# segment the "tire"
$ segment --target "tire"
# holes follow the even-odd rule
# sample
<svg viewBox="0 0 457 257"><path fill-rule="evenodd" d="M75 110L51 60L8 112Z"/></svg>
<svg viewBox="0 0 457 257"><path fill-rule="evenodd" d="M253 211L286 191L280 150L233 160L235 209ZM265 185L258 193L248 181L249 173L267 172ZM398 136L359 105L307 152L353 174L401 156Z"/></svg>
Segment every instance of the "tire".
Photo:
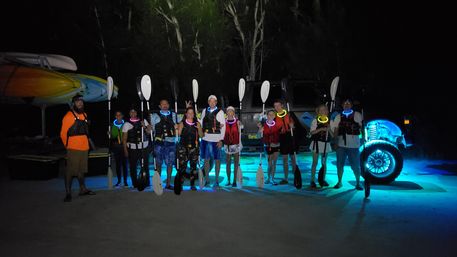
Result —
<svg viewBox="0 0 457 257"><path fill-rule="evenodd" d="M362 168L366 169L361 175L366 179L368 179L371 184L388 184L395 180L399 175L403 167L403 158L400 152L396 146L386 141L380 140L374 140L367 143L364 148L362 145L361 162Z"/></svg>

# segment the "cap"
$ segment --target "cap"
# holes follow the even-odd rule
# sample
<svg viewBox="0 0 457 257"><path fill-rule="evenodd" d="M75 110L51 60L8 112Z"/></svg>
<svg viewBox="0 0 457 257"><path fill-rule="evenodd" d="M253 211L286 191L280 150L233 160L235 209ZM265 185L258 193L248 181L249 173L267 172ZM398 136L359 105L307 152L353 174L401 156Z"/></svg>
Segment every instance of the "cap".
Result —
<svg viewBox="0 0 457 257"><path fill-rule="evenodd" d="M232 106L228 106L226 110L228 112L229 110L233 110L231 111L235 112L235 108Z"/></svg>
<svg viewBox="0 0 457 257"><path fill-rule="evenodd" d="M215 99L217 102L217 97L215 95L211 95L208 97L208 101L212 99Z"/></svg>

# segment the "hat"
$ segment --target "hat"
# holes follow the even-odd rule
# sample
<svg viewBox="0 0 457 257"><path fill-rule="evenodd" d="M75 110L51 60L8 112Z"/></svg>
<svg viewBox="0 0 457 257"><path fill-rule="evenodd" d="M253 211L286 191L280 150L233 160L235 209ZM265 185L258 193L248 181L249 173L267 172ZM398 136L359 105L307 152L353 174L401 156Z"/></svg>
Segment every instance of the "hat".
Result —
<svg viewBox="0 0 457 257"><path fill-rule="evenodd" d="M78 101L79 100L83 101L83 96L79 94L76 95L72 97L72 102Z"/></svg>
<svg viewBox="0 0 457 257"><path fill-rule="evenodd" d="M217 97L215 95L211 95L208 97L208 101L212 99L215 99L217 102Z"/></svg>
<svg viewBox="0 0 457 257"><path fill-rule="evenodd" d="M235 112L235 108L232 106L228 106L226 109L227 113L229 110L233 110L231 111Z"/></svg>

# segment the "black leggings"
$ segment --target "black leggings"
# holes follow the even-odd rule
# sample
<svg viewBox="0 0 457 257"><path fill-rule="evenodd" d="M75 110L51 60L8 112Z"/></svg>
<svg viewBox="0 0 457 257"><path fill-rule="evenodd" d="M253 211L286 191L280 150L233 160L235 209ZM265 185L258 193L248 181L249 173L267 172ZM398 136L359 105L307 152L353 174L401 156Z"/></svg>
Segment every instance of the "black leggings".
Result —
<svg viewBox="0 0 457 257"><path fill-rule="evenodd" d="M149 179L150 175L149 170L149 156L148 152L149 153L148 149L128 149L128 156L130 172L130 176L134 187L137 187L137 175L138 177L137 166L140 165L141 167L141 158L143 154L144 162L144 168L145 168L148 180L147 186L151 185L150 184Z"/></svg>
<svg viewBox="0 0 457 257"><path fill-rule="evenodd" d="M123 175L125 185L127 184L128 170L127 163L127 159L124 154L124 150L122 145L113 145L112 148L112 152L114 156L116 168L116 172L118 181L116 182L120 183L122 175Z"/></svg>

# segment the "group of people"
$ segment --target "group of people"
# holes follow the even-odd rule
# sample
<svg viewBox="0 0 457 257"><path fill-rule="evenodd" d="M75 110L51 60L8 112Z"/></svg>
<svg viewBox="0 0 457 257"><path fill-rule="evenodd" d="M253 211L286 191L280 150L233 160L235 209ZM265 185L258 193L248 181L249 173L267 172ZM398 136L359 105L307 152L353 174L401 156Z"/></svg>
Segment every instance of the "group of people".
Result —
<svg viewBox="0 0 457 257"><path fill-rule="evenodd" d="M217 97L211 94L208 98L208 107L202 110L200 118L190 102L186 102L185 112L182 118L170 109L169 101L163 98L159 104L159 111L147 115L148 118L139 119L137 108L129 109L129 118L125 121L122 112L117 111L110 132L110 149L114 157L117 177L116 186L128 186L129 170L132 187L138 187L137 171L138 167L146 171L147 185L149 185L149 155L154 156L154 169L161 175L162 165L165 164L167 173L165 189L173 189L173 186L182 186L185 177L190 180L191 190L196 190L195 182L198 178L197 167L200 163L200 158L204 160L205 187L210 185L209 173L213 162L215 167L215 178L214 187L218 187L222 156L225 151L226 165L226 186L236 187L237 168L240 164L240 153L242 148L241 137L242 122L236 117L235 108L230 106L224 111L217 106ZM321 105L316 108L316 117L312 122L310 129L311 141L310 149L313 153L310 187L316 188L315 176L319 155L323 156L321 166L326 167L325 157L328 152L336 150L338 181L334 188L341 188L345 161L348 158L356 178L356 189L361 190L360 179L359 152L360 140L359 136L362 125L362 114L352 110L352 100L346 99L343 104L343 111L337 115L332 122L329 116L329 111L326 105ZM294 155L295 147L292 131L296 126L291 114L284 107L282 100L274 100L273 109L266 112L258 122L258 137L262 139L268 158L268 168L266 184L288 184L290 158L293 171L297 164ZM80 195L94 195L94 192L86 188L83 175L88 172L89 132L89 122L84 111L84 103L81 96L75 96L72 101L72 107L62 120L61 138L67 150L67 166L65 176L66 195L64 201L72 201L71 186L73 177L77 177L80 185ZM278 183L275 179L276 163L280 153L282 155L284 176ZM171 180L173 166L176 166L180 181L172 185ZM318 183L323 187L328 186L323 173L323 181ZM232 160L234 164L233 183L231 179ZM186 172L188 165L191 172Z"/></svg>

